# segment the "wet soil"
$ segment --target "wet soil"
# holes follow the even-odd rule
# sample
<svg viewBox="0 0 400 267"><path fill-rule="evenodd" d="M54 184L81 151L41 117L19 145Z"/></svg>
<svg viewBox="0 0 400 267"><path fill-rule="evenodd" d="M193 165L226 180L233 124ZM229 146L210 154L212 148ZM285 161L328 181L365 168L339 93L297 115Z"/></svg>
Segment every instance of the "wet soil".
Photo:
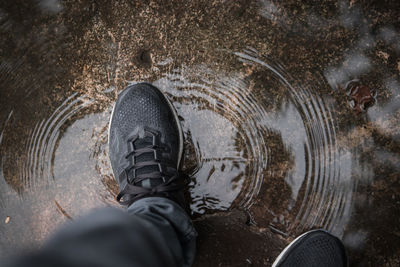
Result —
<svg viewBox="0 0 400 267"><path fill-rule="evenodd" d="M34 0L28 1L2 1L0 5L0 258L24 247L38 247L61 224L99 206L116 206L117 187L108 161L107 130L112 106L119 92L132 82L147 81L155 84L171 99L180 117L185 137L185 154L183 170L190 175L191 214L200 233L197 266L254 265L270 265L281 249L296 236L309 229L324 228L343 239L352 266L400 266L400 1L269 1L150 1ZM349 82L356 80L358 90L349 88Z"/></svg>

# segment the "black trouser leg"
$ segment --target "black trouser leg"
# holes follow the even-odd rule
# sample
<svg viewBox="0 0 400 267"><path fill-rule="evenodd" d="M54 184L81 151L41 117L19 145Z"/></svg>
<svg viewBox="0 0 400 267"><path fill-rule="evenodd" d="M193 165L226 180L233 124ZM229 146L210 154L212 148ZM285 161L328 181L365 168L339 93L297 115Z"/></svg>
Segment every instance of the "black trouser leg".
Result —
<svg viewBox="0 0 400 267"><path fill-rule="evenodd" d="M195 241L196 233L190 219L182 208L172 201L165 198L156 197L141 199L130 206L127 212L113 208L109 208L98 210L75 221L61 230L46 243L40 251L21 257L9 265L18 267L29 266L102 266L106 267L143 266L189 266L193 263L195 252Z"/></svg>

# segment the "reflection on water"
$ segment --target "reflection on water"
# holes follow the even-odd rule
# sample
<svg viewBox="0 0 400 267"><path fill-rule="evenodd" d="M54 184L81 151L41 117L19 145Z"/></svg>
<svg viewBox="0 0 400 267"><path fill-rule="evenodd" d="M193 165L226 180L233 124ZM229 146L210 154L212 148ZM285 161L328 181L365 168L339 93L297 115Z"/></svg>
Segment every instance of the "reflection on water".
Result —
<svg viewBox="0 0 400 267"><path fill-rule="evenodd" d="M117 189L108 159L108 120L117 94L129 83L145 80L152 82L170 97L179 114L185 137L185 154L183 168L191 177L190 189L192 214L196 216L236 208L246 210L254 227L260 230L270 228L290 238L309 229L322 227L341 237L351 252L352 263L362 265L395 261L400 248L398 221L399 215L400 178L399 150L400 92L398 48L399 30L388 22L393 16L394 7L384 12L379 5L370 7L381 23L367 23L373 15L353 1L327 2L318 10L307 4L268 1L216 3L204 1L166 6L159 3L143 4L122 1L117 9L113 4L82 1L76 5L68 1L46 0L20 6L33 17L20 17L12 3L0 7L1 60L0 65L0 221L0 257L17 247L39 243L61 223L94 207L115 204ZM373 104L355 114L350 104L346 84L355 79L375 93ZM372 258L373 250L380 255Z"/></svg>
<svg viewBox="0 0 400 267"><path fill-rule="evenodd" d="M203 213L207 210L223 210L234 207L241 207L255 213L255 222L261 224L272 220L273 224L286 232L297 233L315 227L323 227L343 235L343 226L348 220L352 205L351 199L357 183L352 172L358 170L359 162L349 149L337 143L336 129L338 125L329 110L334 107L325 103L332 102L329 98L325 100L310 90L294 84L280 66L273 67L267 60L259 57L253 48L236 54L238 61L245 63L236 73L224 74L203 66L177 69L154 83L174 99L179 114L183 119L184 131L194 147L197 163L196 167L192 172L193 181L191 185L192 197L192 212ZM283 190L276 187L290 188L279 199L284 200L285 204L276 205L271 197L273 190Z"/></svg>

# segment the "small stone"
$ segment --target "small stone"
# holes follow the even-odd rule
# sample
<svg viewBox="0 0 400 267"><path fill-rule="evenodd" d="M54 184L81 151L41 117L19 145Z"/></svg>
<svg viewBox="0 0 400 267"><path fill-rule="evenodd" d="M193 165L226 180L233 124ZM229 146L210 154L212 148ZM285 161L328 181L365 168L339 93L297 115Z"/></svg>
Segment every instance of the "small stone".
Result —
<svg viewBox="0 0 400 267"><path fill-rule="evenodd" d="M5 220L5 224L8 224L10 222L10 218L8 215Z"/></svg>

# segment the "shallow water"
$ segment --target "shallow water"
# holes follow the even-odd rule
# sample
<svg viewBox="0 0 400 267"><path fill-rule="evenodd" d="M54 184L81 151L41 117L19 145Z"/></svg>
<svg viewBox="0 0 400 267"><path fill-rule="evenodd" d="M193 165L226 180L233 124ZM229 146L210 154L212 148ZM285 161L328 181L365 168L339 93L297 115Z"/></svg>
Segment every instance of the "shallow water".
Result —
<svg viewBox="0 0 400 267"><path fill-rule="evenodd" d="M283 5L270 1L246 2L201 1L193 3L149 1L145 3L124 1L116 3L84 1L64 2L54 0L0 4L1 59L0 70L0 164L0 233L0 256L8 255L15 248L40 244L58 225L95 207L115 204L117 187L109 164L107 142L109 116L117 95L126 85L141 81L150 81L166 93L176 107L184 131L186 148L183 168L190 176L191 211L194 217L238 208L246 211L251 225L258 229L270 229L287 240L307 230L322 227L341 237L349 251L352 265L397 265L400 261L400 160L399 126L400 112L400 6L396 1L363 3L355 1L306 2L290 1ZM357 111L346 84L355 79L373 91L373 100L363 113Z"/></svg>

